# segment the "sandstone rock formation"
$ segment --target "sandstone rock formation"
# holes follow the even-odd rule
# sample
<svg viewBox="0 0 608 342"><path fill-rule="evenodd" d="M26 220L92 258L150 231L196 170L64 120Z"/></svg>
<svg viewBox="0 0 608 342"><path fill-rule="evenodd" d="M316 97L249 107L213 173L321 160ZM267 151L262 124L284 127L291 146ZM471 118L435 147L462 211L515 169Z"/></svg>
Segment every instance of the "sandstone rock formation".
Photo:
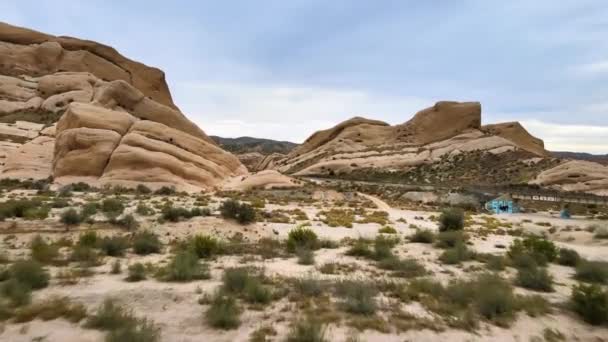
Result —
<svg viewBox="0 0 608 342"><path fill-rule="evenodd" d="M274 170L267 170L249 175L233 177L234 178L229 179L223 184L222 188L226 190L247 191L255 188L259 189L288 188L301 187L302 183L291 177L282 174Z"/></svg>
<svg viewBox="0 0 608 342"><path fill-rule="evenodd" d="M0 23L0 139L0 163L4 165L0 171L1 178L40 179L51 176L60 184L83 181L101 185L134 186L143 182L153 188L167 185L186 190L208 189L216 186L229 177L247 174L246 170L236 157L220 148L197 126L185 117L174 105L161 71L127 59L111 48L94 42L65 37L56 37Z"/></svg>
<svg viewBox="0 0 608 342"><path fill-rule="evenodd" d="M410 120L403 124L391 126L383 122L356 117L327 130L321 131L314 134L282 160L276 160L265 168L273 168L286 173L298 175L325 175L350 172L364 169L397 170L435 162L446 156L452 156L471 151L484 151L495 154L519 150L524 151L532 156L542 156L546 154L541 141L531 136L517 123L481 126L481 105L476 102L461 103L443 101L419 112Z"/></svg>
<svg viewBox="0 0 608 342"><path fill-rule="evenodd" d="M560 190L585 192L603 196L608 196L608 166L593 162L577 160L571 160L563 163L555 167L540 173L536 179L532 183Z"/></svg>

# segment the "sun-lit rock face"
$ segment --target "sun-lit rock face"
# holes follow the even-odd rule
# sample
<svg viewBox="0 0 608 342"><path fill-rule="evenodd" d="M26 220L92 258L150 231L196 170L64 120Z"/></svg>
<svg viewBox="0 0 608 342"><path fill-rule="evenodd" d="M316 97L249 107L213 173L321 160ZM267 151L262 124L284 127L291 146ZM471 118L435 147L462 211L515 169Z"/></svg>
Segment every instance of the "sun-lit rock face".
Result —
<svg viewBox="0 0 608 342"><path fill-rule="evenodd" d="M399 170L438 161L447 156L454 156L465 152L480 151L496 154L520 150L538 156L544 156L546 152L543 147L542 141L531 136L517 123L481 126L481 105L477 102L460 102L442 101L415 114L411 120L399 125L391 126L383 122L356 117L326 130L316 132L301 145L296 148L285 158L272 160L265 168L297 175L326 175L371 169L378 170Z"/></svg>
<svg viewBox="0 0 608 342"><path fill-rule="evenodd" d="M608 166L593 162L578 160L572 160L563 163L553 168L546 170L538 175L538 176L532 183L560 190L585 192L603 196L608 196Z"/></svg>
<svg viewBox="0 0 608 342"><path fill-rule="evenodd" d="M246 174L246 170L236 157L218 147L200 128L185 117L173 103L162 71L125 58L112 48L94 42L64 37L57 37L0 23L0 141L0 164L3 164L0 176L4 178L37 179L52 177L60 184L81 181L102 185L135 186L141 182L153 188L167 185L186 190L208 189L216 186L229 177Z"/></svg>

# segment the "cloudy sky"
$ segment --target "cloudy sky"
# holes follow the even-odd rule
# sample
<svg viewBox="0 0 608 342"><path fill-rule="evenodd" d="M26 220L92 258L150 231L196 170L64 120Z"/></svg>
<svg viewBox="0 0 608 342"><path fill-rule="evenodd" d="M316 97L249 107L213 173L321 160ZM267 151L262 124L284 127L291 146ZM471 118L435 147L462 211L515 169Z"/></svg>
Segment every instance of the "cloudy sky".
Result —
<svg viewBox="0 0 608 342"><path fill-rule="evenodd" d="M327 128L355 115L383 120L393 124L405 122L417 111L439 100L481 101L484 123L519 120L534 134L544 139L548 149L608 153L608 0L432 0L360 0L159 1L1 0L0 20L54 34L91 39L113 46L126 56L164 70L176 104L208 133L231 137L246 135L301 142L315 130Z"/></svg>

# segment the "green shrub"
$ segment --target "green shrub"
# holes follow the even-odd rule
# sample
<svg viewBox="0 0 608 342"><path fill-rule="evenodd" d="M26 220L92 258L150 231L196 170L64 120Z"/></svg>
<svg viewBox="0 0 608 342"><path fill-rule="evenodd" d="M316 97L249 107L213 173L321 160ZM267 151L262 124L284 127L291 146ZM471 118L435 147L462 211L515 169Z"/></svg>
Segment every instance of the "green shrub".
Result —
<svg viewBox="0 0 608 342"><path fill-rule="evenodd" d="M314 251L308 248L298 248L296 249L296 253L298 260L298 264L303 265L312 265L315 263L314 256Z"/></svg>
<svg viewBox="0 0 608 342"><path fill-rule="evenodd" d="M560 248L559 253L559 255L557 261L560 265L568 266L572 266L573 267L577 265L581 259L579 254L574 250L566 248Z"/></svg>
<svg viewBox="0 0 608 342"><path fill-rule="evenodd" d="M73 247L72 252L70 256L70 261L78 262L82 264L83 266L87 267L96 266L100 264L99 255L96 250L87 246L77 245Z"/></svg>
<svg viewBox="0 0 608 342"><path fill-rule="evenodd" d="M461 262L471 260L474 254L472 251L470 251L464 243L460 243L455 246L446 250L441 254L439 258L442 263L452 265L456 264L460 264Z"/></svg>
<svg viewBox="0 0 608 342"><path fill-rule="evenodd" d="M305 277L296 279L294 282L294 288L298 294L308 297L314 297L318 296L322 294L324 290L324 286L322 285L321 281L309 275Z"/></svg>
<svg viewBox="0 0 608 342"><path fill-rule="evenodd" d="M111 270L111 274L120 274L121 272L121 264L120 260L116 259L112 264Z"/></svg>
<svg viewBox="0 0 608 342"><path fill-rule="evenodd" d="M98 209L98 204L94 202L92 202L84 205L82 208L80 215L83 221L87 220L92 216L96 214Z"/></svg>
<svg viewBox="0 0 608 342"><path fill-rule="evenodd" d="M491 270L494 271L501 271L505 269L506 267L506 261L504 257L502 256L495 255L491 255L487 258L486 263L486 267Z"/></svg>
<svg viewBox="0 0 608 342"><path fill-rule="evenodd" d="M152 192L152 190L150 188L143 184L138 184L136 188L136 192L139 194L151 194Z"/></svg>
<svg viewBox="0 0 608 342"><path fill-rule="evenodd" d="M60 218L60 222L66 225L77 225L81 223L82 222L82 218L80 214L73 208L69 208L61 213Z"/></svg>
<svg viewBox="0 0 608 342"><path fill-rule="evenodd" d="M178 222L182 219L189 219L193 217L202 216L207 216L211 214L208 208L200 208L196 207L189 210L184 208L168 206L164 208L162 214L162 218L167 221L174 222Z"/></svg>
<svg viewBox="0 0 608 342"><path fill-rule="evenodd" d="M310 317L305 319L297 319L291 327L288 335L286 339L287 342L325 342L327 341L326 337L327 325L318 320Z"/></svg>
<svg viewBox="0 0 608 342"><path fill-rule="evenodd" d="M513 318L516 307L516 303L512 287L498 276L492 275L481 275L476 282L474 303L477 310L483 317L501 326L506 326Z"/></svg>
<svg viewBox="0 0 608 342"><path fill-rule="evenodd" d="M370 258L374 255L374 253L370 248L369 241L361 238L357 240L356 240L346 253L346 255L350 256Z"/></svg>
<svg viewBox="0 0 608 342"><path fill-rule="evenodd" d="M230 199L223 202L220 206L220 212L222 216L227 219L234 219L238 222L242 224L246 224L250 223L255 222L255 209L250 205L245 203L241 203L235 200Z"/></svg>
<svg viewBox="0 0 608 342"><path fill-rule="evenodd" d="M105 342L155 342L160 340L160 329L152 322L145 319L137 320L137 324L130 324L116 330L111 330L106 337Z"/></svg>
<svg viewBox="0 0 608 342"><path fill-rule="evenodd" d="M155 342L159 340L160 336L160 331L153 323L145 319L139 319L133 316L133 314L122 306L117 304L115 300L108 298L102 304L93 315L89 316L84 327L108 331L106 338L106 342Z"/></svg>
<svg viewBox="0 0 608 342"><path fill-rule="evenodd" d="M70 202L68 200L61 198L57 198L51 203L51 207L54 208L58 209L61 208L65 208L69 206L70 206Z"/></svg>
<svg viewBox="0 0 608 342"><path fill-rule="evenodd" d="M266 304L271 301L272 297L271 291L265 286L261 282L258 278L250 278L246 285L244 289L244 296L245 300L249 303L256 304Z"/></svg>
<svg viewBox="0 0 608 342"><path fill-rule="evenodd" d="M204 235L197 235L189 239L188 243L188 247L200 258L209 258L220 253L222 248L221 247L221 243L215 238L210 236Z"/></svg>
<svg viewBox="0 0 608 342"><path fill-rule="evenodd" d="M128 231L132 231L136 230L139 226L139 223L132 214L127 214L117 221L116 224L125 229Z"/></svg>
<svg viewBox="0 0 608 342"><path fill-rule="evenodd" d="M397 234L397 233L396 229L390 226L385 226L378 230L378 233L383 234Z"/></svg>
<svg viewBox="0 0 608 342"><path fill-rule="evenodd" d="M194 280L205 279L210 279L210 274L207 266L199 263L198 258L192 251L186 250L177 253L166 267L164 277L168 281L185 282Z"/></svg>
<svg viewBox="0 0 608 342"><path fill-rule="evenodd" d="M596 261L584 261L579 262L576 268L575 278L581 281L595 283L604 284L608 283L608 262Z"/></svg>
<svg viewBox="0 0 608 342"><path fill-rule="evenodd" d="M116 198L108 198L103 200L101 205L101 209L104 213L114 215L112 216L116 217L120 215L124 212L125 207L122 201Z"/></svg>
<svg viewBox="0 0 608 342"><path fill-rule="evenodd" d="M317 235L314 231L309 228L303 227L300 226L291 230L288 234L287 243L287 250L293 253L299 248L306 248L312 250L316 249L318 244L318 239Z"/></svg>
<svg viewBox="0 0 608 342"><path fill-rule="evenodd" d="M134 235L132 240L133 246L133 250L136 254L141 255L145 255L153 253L159 253L161 249L162 245L157 235L151 231L145 230Z"/></svg>
<svg viewBox="0 0 608 342"><path fill-rule="evenodd" d="M176 194L176 191L174 187L163 186L154 192L155 195L167 196L171 196Z"/></svg>
<svg viewBox="0 0 608 342"><path fill-rule="evenodd" d="M36 235L30 243L31 255L32 259L44 264L48 264L54 262L59 256L59 250L57 246L52 244L47 243L40 235Z"/></svg>
<svg viewBox="0 0 608 342"><path fill-rule="evenodd" d="M210 306L205 314L206 321L212 327L226 330L235 329L240 325L240 309L237 305L235 298L230 296L225 295L218 291L213 298Z"/></svg>
<svg viewBox="0 0 608 342"><path fill-rule="evenodd" d="M418 277L424 275L426 271L423 265L416 260L411 258L402 259L396 256L393 256L380 260L377 266L382 269L394 271L394 275L401 277L406 278Z"/></svg>
<svg viewBox="0 0 608 342"><path fill-rule="evenodd" d="M2 296L6 298L10 301L13 306L17 307L29 304L31 301L31 287L26 284L24 284L13 278L11 278L1 283L0 288L0 292Z"/></svg>
<svg viewBox="0 0 608 342"><path fill-rule="evenodd" d="M18 309L15 313L14 322L19 323L29 322L37 318L39 318L45 321L57 319L62 317L73 323L76 323L82 320L86 315L86 307L80 303L73 303L66 297L52 297L52 298Z"/></svg>
<svg viewBox="0 0 608 342"><path fill-rule="evenodd" d="M464 234L460 231L444 231L437 234L436 239L436 246L440 248L452 248L460 244L464 244L465 238Z"/></svg>
<svg viewBox="0 0 608 342"><path fill-rule="evenodd" d="M143 203L139 203L136 209L136 213L143 216L149 216L153 214L154 214L154 210L148 206Z"/></svg>
<svg viewBox="0 0 608 342"><path fill-rule="evenodd" d="M525 288L537 291L548 292L553 292L553 280L552 276L548 273L547 269L543 267L533 267L531 268L522 268L518 269L516 280L517 285Z"/></svg>
<svg viewBox="0 0 608 342"><path fill-rule="evenodd" d="M336 288L338 296L342 298L341 305L346 312L363 315L373 315L377 309L377 304L374 298L378 291L371 284L364 282L347 280L338 283Z"/></svg>
<svg viewBox="0 0 608 342"><path fill-rule="evenodd" d="M543 264L539 264L535 258L531 254L527 253L522 253L520 254L516 254L509 258L512 266L518 269L529 268L534 268L544 266L546 266L546 262L543 256L538 259Z"/></svg>
<svg viewBox="0 0 608 342"><path fill-rule="evenodd" d="M397 239L384 237L379 235L375 238L374 243L374 253L373 258L376 260L380 260L393 257L392 248L397 244L399 240Z"/></svg>
<svg viewBox="0 0 608 342"><path fill-rule="evenodd" d="M530 236L523 239L518 239L513 242L509 248L508 253L509 257L513 258L518 255L525 254L530 254L539 265L543 265L547 262L553 262L557 257L558 253L558 249L553 242L536 236Z"/></svg>
<svg viewBox="0 0 608 342"><path fill-rule="evenodd" d="M229 268L224 271L223 279L223 290L229 293L242 293L244 290L251 277L250 273L251 269L247 267L239 267L235 268Z"/></svg>
<svg viewBox="0 0 608 342"><path fill-rule="evenodd" d="M464 227L464 213L462 209L456 208L449 208L444 210L443 210L439 218L439 231L442 232L447 231L462 230Z"/></svg>
<svg viewBox="0 0 608 342"><path fill-rule="evenodd" d="M409 236L408 238L411 242L418 243L432 243L435 239L435 234L431 231L427 229L417 229L415 233Z"/></svg>
<svg viewBox="0 0 608 342"><path fill-rule="evenodd" d="M20 283L29 287L34 290L43 288L48 285L50 276L40 263L34 260L20 260L13 263L9 269L9 275Z"/></svg>
<svg viewBox="0 0 608 342"><path fill-rule="evenodd" d="M27 199L19 200L14 200L12 199L5 202L0 203L0 217L5 218L12 218L37 219L41 220L48 218L49 208L42 203L41 201L37 200L31 200Z"/></svg>
<svg viewBox="0 0 608 342"><path fill-rule="evenodd" d="M99 239L96 232L94 231L88 231L80 235L78 245L88 247L92 248L96 247L99 241Z"/></svg>
<svg viewBox="0 0 608 342"><path fill-rule="evenodd" d="M577 313L588 323L594 325L600 325L608 322L608 291L604 290L599 286L594 284L592 285L579 284L573 288L571 296L571 303L573 310Z"/></svg>
<svg viewBox="0 0 608 342"><path fill-rule="evenodd" d="M99 241L99 248L103 251L105 255L115 257L124 256L126 250L129 246L129 242L125 237L119 236L114 236L112 237L105 237Z"/></svg>
<svg viewBox="0 0 608 342"><path fill-rule="evenodd" d="M134 282L141 281L146 279L146 270L145 266L141 263L137 262L138 263L133 264L128 267L128 275L126 279L124 279L130 282Z"/></svg>

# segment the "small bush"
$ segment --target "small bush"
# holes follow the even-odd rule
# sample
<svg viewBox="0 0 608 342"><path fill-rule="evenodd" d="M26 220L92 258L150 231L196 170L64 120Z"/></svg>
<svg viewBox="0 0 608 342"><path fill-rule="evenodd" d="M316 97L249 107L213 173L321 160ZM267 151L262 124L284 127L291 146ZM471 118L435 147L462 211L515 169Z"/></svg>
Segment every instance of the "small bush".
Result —
<svg viewBox="0 0 608 342"><path fill-rule="evenodd" d="M141 263L138 262L128 267L128 275L126 279L124 279L130 282L134 282L141 281L146 279L146 270L145 266Z"/></svg>
<svg viewBox="0 0 608 342"><path fill-rule="evenodd" d="M553 292L553 280L552 276L548 273L547 269L542 267L533 267L531 268L522 268L518 269L516 280L517 285L525 288L537 291L548 292Z"/></svg>
<svg viewBox="0 0 608 342"><path fill-rule="evenodd" d="M137 324L130 324L116 330L111 330L106 337L105 342L155 342L160 340L160 329L152 322L145 319L137 320Z"/></svg>
<svg viewBox="0 0 608 342"><path fill-rule="evenodd" d="M378 291L371 285L367 283L358 281L343 281L337 284L337 293L343 300L341 304L344 310L350 313L364 315L370 315L374 314L377 308L377 304L374 298Z"/></svg>
<svg viewBox="0 0 608 342"><path fill-rule="evenodd" d="M23 284L17 280L12 278L0 284L0 292L2 296L10 300L11 304L16 307L22 306L31 303L31 287L26 284Z"/></svg>
<svg viewBox="0 0 608 342"><path fill-rule="evenodd" d="M40 235L36 235L30 243L31 255L32 259L44 264L48 264L54 262L59 256L59 251L58 247L52 244L47 243Z"/></svg>
<svg viewBox="0 0 608 342"><path fill-rule="evenodd" d="M432 243L435 239L435 235L432 231L425 229L417 229L415 233L409 236L408 238L411 242L418 243Z"/></svg>
<svg viewBox="0 0 608 342"><path fill-rule="evenodd" d="M286 339L287 342L325 342L327 341L326 337L327 325L318 320L310 317L305 319L298 319L291 327L288 335Z"/></svg>
<svg viewBox="0 0 608 342"><path fill-rule="evenodd" d="M436 241L436 246L440 248L452 248L460 244L464 244L465 238L464 234L460 231L444 231L437 234Z"/></svg>
<svg viewBox="0 0 608 342"><path fill-rule="evenodd" d="M99 241L99 247L104 254L108 256L119 257L124 255L126 250L129 246L129 242L125 237L119 236L113 236L111 237L105 237Z"/></svg>
<svg viewBox="0 0 608 342"><path fill-rule="evenodd" d="M315 232L309 228L303 227L298 227L289 231L287 242L287 250L293 253L299 248L306 248L312 250L316 249L318 244L318 238Z"/></svg>
<svg viewBox="0 0 608 342"><path fill-rule="evenodd" d="M45 321L52 320L62 317L73 323L77 323L86 317L86 307L80 303L73 303L66 297L54 297L39 303L30 305L26 307L21 308L15 312L15 317L14 322L19 323L28 322L33 320L39 318Z"/></svg>
<svg viewBox="0 0 608 342"><path fill-rule="evenodd" d="M441 254L439 258L442 263L452 265L456 264L460 264L461 262L471 260L474 254L474 253L467 248L465 244L460 243L455 246L446 250Z"/></svg>
<svg viewBox="0 0 608 342"><path fill-rule="evenodd" d="M350 256L370 258L374 255L374 253L370 248L369 241L361 238L357 240L356 240L346 253L346 255Z"/></svg>
<svg viewBox="0 0 608 342"><path fill-rule="evenodd" d="M397 234L397 233L396 229L390 226L385 226L377 231L379 232L377 233L384 234Z"/></svg>
<svg viewBox="0 0 608 342"><path fill-rule="evenodd" d="M37 200L12 200L12 199L5 202L0 203L0 217L5 218L10 218L14 217L19 218L30 219L28 220L37 219L41 220L48 218L49 208L42 203L41 201Z"/></svg>
<svg viewBox="0 0 608 342"><path fill-rule="evenodd" d="M256 304L266 304L270 302L272 298L271 291L265 286L256 278L251 278L247 283L244 289L244 296L245 300L249 303Z"/></svg>
<svg viewBox="0 0 608 342"><path fill-rule="evenodd" d="M608 322L608 291L602 290L601 286L580 284L573 288L571 296L571 303L573 310L577 313L588 323L594 325L600 325Z"/></svg>
<svg viewBox="0 0 608 342"><path fill-rule="evenodd" d="M24 285L28 286L32 289L40 289L45 287L48 285L50 276L47 271L43 268L41 264L33 260L20 260L13 263L9 269L9 273L13 279Z"/></svg>
<svg viewBox="0 0 608 342"><path fill-rule="evenodd" d="M220 292L217 292L213 298L210 306L205 314L206 321L212 327L226 330L235 329L240 325L240 309L237 305L236 301L234 297L224 295Z"/></svg>
<svg viewBox="0 0 608 342"><path fill-rule="evenodd" d="M491 255L487 258L486 262L486 266L489 270L496 271L501 271L505 269L506 267L506 261L504 257L502 256L495 255Z"/></svg>
<svg viewBox="0 0 608 342"><path fill-rule="evenodd" d="M310 249L306 248L298 248L297 250L296 248L296 253L298 260L298 264L303 265L313 265L315 262L314 257L314 253L315 252Z"/></svg>
<svg viewBox="0 0 608 342"><path fill-rule="evenodd" d="M516 303L512 287L498 276L490 275L483 275L478 278L475 289L475 305L479 313L485 318L501 326L507 325L513 318L516 307Z"/></svg>
<svg viewBox="0 0 608 342"><path fill-rule="evenodd" d="M424 275L426 271L423 265L416 260L412 258L404 259L399 258L395 256L393 256L380 260L377 266L382 269L394 271L394 275L401 277L407 278L418 277Z"/></svg>
<svg viewBox="0 0 608 342"><path fill-rule="evenodd" d="M560 248L559 253L559 255L557 261L560 265L568 266L572 266L573 267L577 265L581 259L579 254L574 250L566 248Z"/></svg>
<svg viewBox="0 0 608 342"><path fill-rule="evenodd" d="M250 269L246 267L239 267L237 268L229 268L224 271L223 280L223 288L226 292L231 293L242 293L244 290L251 277L250 273Z"/></svg>
<svg viewBox="0 0 608 342"><path fill-rule="evenodd" d="M174 187L163 186L154 192L155 195L167 196L171 196L176 194L176 191Z"/></svg>
<svg viewBox="0 0 608 342"><path fill-rule="evenodd" d="M96 266L100 264L99 255L96 250L87 246L77 245L73 247L72 252L70 256L70 261L79 262L86 267Z"/></svg>
<svg viewBox="0 0 608 342"><path fill-rule="evenodd" d="M121 272L121 264L120 260L115 260L112 264L111 270L111 274L120 274Z"/></svg>
<svg viewBox="0 0 608 342"><path fill-rule="evenodd" d="M324 286L322 285L321 281L317 279L309 276L303 278L299 278L294 281L294 288L297 292L297 293L307 297L314 297L318 296L322 294L324 290Z"/></svg>
<svg viewBox="0 0 608 342"><path fill-rule="evenodd" d="M247 224L251 223L255 221L255 211L253 207L248 204L239 202L235 200L230 199L223 202L220 207L220 212L222 216L227 219L234 219L238 222L242 224Z"/></svg>
<svg viewBox="0 0 608 342"><path fill-rule="evenodd" d="M116 217L120 215L124 212L125 207L122 201L116 198L108 198L103 200L101 205L101 209L104 213L114 215L112 216Z"/></svg>
<svg viewBox="0 0 608 342"><path fill-rule="evenodd" d="M575 279L586 282L604 284L608 283L608 262L596 261L580 261L576 268Z"/></svg>
<svg viewBox="0 0 608 342"><path fill-rule="evenodd" d="M73 208L69 208L61 213L60 218L60 222L64 224L69 226L73 225L77 225L81 223L82 222L82 218L78 212Z"/></svg>
<svg viewBox="0 0 608 342"><path fill-rule="evenodd" d="M152 190L145 185L143 184L138 184L136 188L136 192L139 194L143 194L143 195L147 194L151 194L152 192Z"/></svg>
<svg viewBox="0 0 608 342"><path fill-rule="evenodd" d="M92 216L96 214L98 209L98 204L94 202L90 202L92 203L88 203L83 206L80 214L82 218L83 222L87 220Z"/></svg>
<svg viewBox="0 0 608 342"><path fill-rule="evenodd" d="M102 330L116 330L130 324L134 324L134 319L128 311L117 303L115 300L107 298L93 315L89 316L85 324L85 327Z"/></svg>
<svg viewBox="0 0 608 342"><path fill-rule="evenodd" d="M144 216L149 216L153 214L154 214L154 210L148 206L142 203L139 203L136 209L136 213L139 215Z"/></svg>
<svg viewBox="0 0 608 342"><path fill-rule="evenodd" d="M145 255L153 253L159 253L162 245L157 235L151 231L145 230L134 235L132 240L133 246L133 250L136 254L141 255Z"/></svg>
<svg viewBox="0 0 608 342"><path fill-rule="evenodd" d="M188 240L188 247L200 258L210 258L215 255L219 254L221 251L221 245L219 241L215 238L210 236L204 235L197 235Z"/></svg>
<svg viewBox="0 0 608 342"><path fill-rule="evenodd" d="M132 214L127 214L117 221L116 224L125 229L128 231L132 231L136 230L139 226L139 223Z"/></svg>
<svg viewBox="0 0 608 342"><path fill-rule="evenodd" d="M210 277L209 271L206 265L201 265L198 260L198 257L191 251L187 250L179 252L171 259L170 263L166 266L164 274L165 280L169 281L184 282L202 279L209 279Z"/></svg>
<svg viewBox="0 0 608 342"><path fill-rule="evenodd" d="M533 259L537 261L539 265L543 265L547 262L553 262L557 257L558 253L558 249L553 242L545 239L534 236L530 236L523 239L518 239L513 242L509 248L508 253L509 257L513 258L518 255L527 254L531 255Z"/></svg>
<svg viewBox="0 0 608 342"><path fill-rule="evenodd" d="M99 239L96 232L94 231L88 231L80 235L78 244L81 246L93 248L97 246Z"/></svg>
<svg viewBox="0 0 608 342"><path fill-rule="evenodd" d="M442 211L442 212L439 218L439 232L449 231L462 230L464 227L464 213L462 209L456 208L450 208Z"/></svg>

